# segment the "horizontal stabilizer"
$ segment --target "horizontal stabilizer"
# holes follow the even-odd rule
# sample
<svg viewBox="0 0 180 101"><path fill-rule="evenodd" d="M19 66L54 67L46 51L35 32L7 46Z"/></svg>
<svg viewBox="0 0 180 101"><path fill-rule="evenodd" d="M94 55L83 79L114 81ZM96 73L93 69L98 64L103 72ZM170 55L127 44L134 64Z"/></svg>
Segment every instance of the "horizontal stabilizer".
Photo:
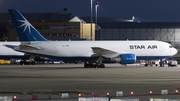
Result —
<svg viewBox="0 0 180 101"><path fill-rule="evenodd" d="M20 50L40 50L41 48L35 46L29 45L20 45Z"/></svg>
<svg viewBox="0 0 180 101"><path fill-rule="evenodd" d="M5 46L9 48L15 49L13 48L18 47L18 45L3 45Z"/></svg>

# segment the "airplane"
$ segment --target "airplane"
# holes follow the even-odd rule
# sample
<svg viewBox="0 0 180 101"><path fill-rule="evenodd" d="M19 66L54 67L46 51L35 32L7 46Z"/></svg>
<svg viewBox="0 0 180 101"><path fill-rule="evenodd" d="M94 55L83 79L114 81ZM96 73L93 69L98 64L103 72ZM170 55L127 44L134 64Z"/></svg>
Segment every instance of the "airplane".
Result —
<svg viewBox="0 0 180 101"><path fill-rule="evenodd" d="M29 54L37 55L45 57L63 60L83 60L84 62L84 67L86 68L90 67L105 68L105 66L102 61L106 59L107 59L112 62L116 62L122 64L133 64L138 60L149 60L162 59L173 56L177 53L177 50L170 44L165 42L159 41L146 41L148 40L142 41L89 41L50 41L44 38L24 17L18 10L14 9L9 9L9 12L13 23L21 43L21 44L17 46L5 45L8 47L20 52L23 52Z"/></svg>

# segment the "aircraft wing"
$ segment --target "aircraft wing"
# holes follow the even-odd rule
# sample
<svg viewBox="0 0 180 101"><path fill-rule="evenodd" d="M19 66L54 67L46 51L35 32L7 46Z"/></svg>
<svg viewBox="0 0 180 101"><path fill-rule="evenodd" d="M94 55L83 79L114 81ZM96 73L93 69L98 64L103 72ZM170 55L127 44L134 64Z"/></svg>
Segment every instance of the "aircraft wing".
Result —
<svg viewBox="0 0 180 101"><path fill-rule="evenodd" d="M90 47L93 49L94 55L93 53L92 57L102 56L106 58L111 58L119 56L119 53L117 52L106 49L99 47Z"/></svg>

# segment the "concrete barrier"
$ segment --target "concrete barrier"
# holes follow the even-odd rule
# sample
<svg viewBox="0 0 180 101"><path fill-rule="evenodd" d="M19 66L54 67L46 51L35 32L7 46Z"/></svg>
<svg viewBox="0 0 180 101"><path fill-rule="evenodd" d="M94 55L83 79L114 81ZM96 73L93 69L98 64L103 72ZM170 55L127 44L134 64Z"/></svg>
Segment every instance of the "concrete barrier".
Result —
<svg viewBox="0 0 180 101"><path fill-rule="evenodd" d="M60 98L69 98L69 93L62 93L62 97Z"/></svg>
<svg viewBox="0 0 180 101"><path fill-rule="evenodd" d="M109 98L107 97L80 97L79 96L78 101L109 101Z"/></svg>
<svg viewBox="0 0 180 101"><path fill-rule="evenodd" d="M173 99L161 98L150 98L150 100L148 101L180 101L180 99Z"/></svg>
<svg viewBox="0 0 180 101"><path fill-rule="evenodd" d="M117 91L116 94L116 96L123 96L123 91Z"/></svg>
<svg viewBox="0 0 180 101"><path fill-rule="evenodd" d="M0 96L0 101L12 101L12 96Z"/></svg>
<svg viewBox="0 0 180 101"><path fill-rule="evenodd" d="M136 99L130 98L126 98L122 99L112 99L109 101L139 101L139 99L135 98Z"/></svg>
<svg viewBox="0 0 180 101"><path fill-rule="evenodd" d="M98 97L98 93L97 92L93 92L91 93L92 97Z"/></svg>
<svg viewBox="0 0 180 101"><path fill-rule="evenodd" d="M37 94L33 94L32 96L31 94L31 100L38 100L38 98Z"/></svg>
<svg viewBox="0 0 180 101"><path fill-rule="evenodd" d="M168 95L168 90L162 90L161 93L163 95Z"/></svg>

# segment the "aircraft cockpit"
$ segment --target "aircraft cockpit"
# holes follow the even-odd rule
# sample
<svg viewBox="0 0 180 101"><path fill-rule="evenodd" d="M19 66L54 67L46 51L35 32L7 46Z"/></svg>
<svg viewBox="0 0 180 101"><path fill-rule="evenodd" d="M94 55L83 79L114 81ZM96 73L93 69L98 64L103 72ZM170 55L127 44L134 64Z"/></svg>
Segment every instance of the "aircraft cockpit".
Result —
<svg viewBox="0 0 180 101"><path fill-rule="evenodd" d="M173 48L173 46L169 46L169 48Z"/></svg>

